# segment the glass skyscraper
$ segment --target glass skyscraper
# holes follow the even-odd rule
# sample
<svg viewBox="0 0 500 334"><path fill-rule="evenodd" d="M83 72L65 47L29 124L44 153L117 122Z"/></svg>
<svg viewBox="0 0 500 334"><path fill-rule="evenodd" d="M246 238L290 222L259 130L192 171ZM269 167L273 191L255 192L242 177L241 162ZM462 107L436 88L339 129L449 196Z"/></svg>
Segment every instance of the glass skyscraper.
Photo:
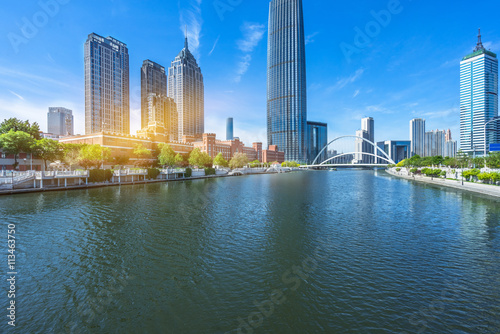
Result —
<svg viewBox="0 0 500 334"><path fill-rule="evenodd" d="M151 105L148 101L150 94L153 94L157 97L167 97L167 79L166 72L164 67L150 60L144 60L141 70L141 128L147 127L152 115L150 114L154 111L150 108Z"/></svg>
<svg viewBox="0 0 500 334"><path fill-rule="evenodd" d="M477 151L478 155L484 152L485 141L488 148L490 143L495 143L497 139L495 132L487 132L485 139L484 127L487 122L498 115L498 60L496 54L485 49L481 40L481 35L479 32L479 39L476 47L472 53L464 57L461 62L460 75L460 120L461 150L466 153L471 154Z"/></svg>
<svg viewBox="0 0 500 334"><path fill-rule="evenodd" d="M285 159L301 162L307 162L307 105L305 45L302 0L271 0L269 7L269 16L267 94L267 125L268 145L277 145L280 151L285 151Z"/></svg>
<svg viewBox="0 0 500 334"><path fill-rule="evenodd" d="M234 138L234 127L233 118L228 118L226 124L226 140L233 140Z"/></svg>
<svg viewBox="0 0 500 334"><path fill-rule="evenodd" d="M59 136L72 136L74 133L74 120L72 110L60 107L50 107L48 114L48 133L50 133Z"/></svg>
<svg viewBox="0 0 500 334"><path fill-rule="evenodd" d="M179 128L179 133L178 137L180 141L184 135L195 136L201 139L204 132L204 79L196 60L188 48L188 40L186 35L185 42L185 46L171 64L168 73L168 96L174 99L175 103L177 104Z"/></svg>
<svg viewBox="0 0 500 334"><path fill-rule="evenodd" d="M417 118L419 119L414 119L410 121L410 136L411 144L410 157L417 155L423 157L425 153L425 132L426 121L423 119Z"/></svg>
<svg viewBox="0 0 500 334"><path fill-rule="evenodd" d="M86 134L98 133L103 131L107 131L125 134L130 134L130 112L129 89L129 58L127 45L111 37L105 38L94 33L89 35L84 48L85 76L85 130Z"/></svg>
<svg viewBox="0 0 500 334"><path fill-rule="evenodd" d="M318 155L328 143L328 127L326 123L315 122L307 121L307 141L308 163L313 163ZM319 164L328 159L328 150L325 150L318 159L317 163Z"/></svg>

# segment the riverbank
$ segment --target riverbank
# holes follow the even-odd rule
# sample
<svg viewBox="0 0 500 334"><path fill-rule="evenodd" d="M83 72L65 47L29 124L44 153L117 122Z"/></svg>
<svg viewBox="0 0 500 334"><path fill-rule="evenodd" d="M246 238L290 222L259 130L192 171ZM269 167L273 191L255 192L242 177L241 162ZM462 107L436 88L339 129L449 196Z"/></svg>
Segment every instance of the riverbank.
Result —
<svg viewBox="0 0 500 334"><path fill-rule="evenodd" d="M489 185L477 183L468 182L464 181L462 186L462 180L452 180L441 178L432 178L420 175L411 176L405 175L401 172L397 172L388 168L386 171L389 175L400 178L416 182L436 185L459 190L467 192L489 196L494 197L500 199L500 186Z"/></svg>
<svg viewBox="0 0 500 334"><path fill-rule="evenodd" d="M5 195L11 195L33 193L63 191L79 190L99 188L110 187L124 186L131 185L150 184L157 183L178 182L195 180L216 178L227 177L235 177L238 175L212 175L208 176L202 176L186 178L171 179L155 180L146 180L130 182L112 183L105 183L85 184L72 186L62 187L33 188L18 189L10 190L0 190L0 196ZM254 174L248 174L251 175L259 175L263 173L256 173Z"/></svg>

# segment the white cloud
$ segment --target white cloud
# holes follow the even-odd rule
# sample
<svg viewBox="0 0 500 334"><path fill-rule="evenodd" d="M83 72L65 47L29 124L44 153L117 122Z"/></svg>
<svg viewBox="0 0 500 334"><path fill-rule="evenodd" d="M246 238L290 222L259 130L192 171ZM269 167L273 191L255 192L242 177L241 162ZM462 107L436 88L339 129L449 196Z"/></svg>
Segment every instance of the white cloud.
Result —
<svg viewBox="0 0 500 334"><path fill-rule="evenodd" d="M187 25L187 35L189 43L189 49L198 60L198 62L200 58L199 49L200 47L201 31L203 23L201 7L202 0L191 0L187 1L183 1L183 3L188 3L187 8L180 9L180 21L181 25L180 28L184 35Z"/></svg>
<svg viewBox="0 0 500 334"><path fill-rule="evenodd" d="M353 95L353 98L355 98L360 94L360 90L359 89L355 91Z"/></svg>
<svg viewBox="0 0 500 334"><path fill-rule="evenodd" d="M241 60L238 64L236 74L236 78L235 76L234 81L238 83L240 82L242 77L248 70L248 67L249 69L251 63L252 57L249 53L241 58Z"/></svg>
<svg viewBox="0 0 500 334"><path fill-rule="evenodd" d="M357 81L363 74L365 70L361 68L351 75L351 76L337 80L336 84L327 88L327 92L330 93L334 91L339 90L347 86L348 85L353 83Z"/></svg>
<svg viewBox="0 0 500 334"><path fill-rule="evenodd" d="M245 53L249 53L253 52L255 48L262 39L264 35L265 29L265 25L256 23L245 22L241 29L245 37L241 40L238 40L237 43L238 49Z"/></svg>
<svg viewBox="0 0 500 334"><path fill-rule="evenodd" d="M306 36L305 39L305 44L307 45L315 42L314 37L318 35L320 33L318 32L313 32L315 33Z"/></svg>
<svg viewBox="0 0 500 334"><path fill-rule="evenodd" d="M21 100L24 100L24 97L16 93L11 90L9 90L9 92L17 97Z"/></svg>
<svg viewBox="0 0 500 334"><path fill-rule="evenodd" d="M214 43L214 44L211 50L208 55L210 56L214 51L217 45L220 38L220 35L219 35Z"/></svg>

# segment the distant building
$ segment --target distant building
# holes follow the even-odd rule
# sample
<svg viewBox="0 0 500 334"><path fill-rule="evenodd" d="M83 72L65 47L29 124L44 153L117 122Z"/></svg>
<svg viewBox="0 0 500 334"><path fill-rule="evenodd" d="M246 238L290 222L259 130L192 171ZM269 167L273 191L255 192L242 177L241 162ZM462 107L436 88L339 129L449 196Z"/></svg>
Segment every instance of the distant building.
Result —
<svg viewBox="0 0 500 334"><path fill-rule="evenodd" d="M42 170L43 160L39 159L35 155L31 160L32 157L30 153L23 153L19 153L17 160L18 165L16 170L20 171L24 171L33 170L40 171ZM9 155L4 152L2 152L2 148L0 146L0 171L13 170L14 164L15 162L14 155Z"/></svg>
<svg viewBox="0 0 500 334"><path fill-rule="evenodd" d="M430 131L425 133L425 152L424 156L428 157L437 156L445 156L446 135L445 131L436 130L434 131Z"/></svg>
<svg viewBox="0 0 500 334"><path fill-rule="evenodd" d="M168 96L174 99L177 106L178 116L179 130L178 139L186 135L190 136L194 135L200 140L204 131L204 79L196 60L188 48L188 39L186 34L185 42L185 46L172 62L168 72Z"/></svg>
<svg viewBox="0 0 500 334"><path fill-rule="evenodd" d="M361 129L367 132L367 139L371 142L375 144L375 132L374 119L371 117L366 117L361 120L362 124ZM375 154L375 148L374 146L370 144L365 142L365 149L363 152L371 154ZM375 156L365 155L363 158L364 163L374 163L375 161Z"/></svg>
<svg viewBox="0 0 500 334"><path fill-rule="evenodd" d="M270 163L275 162L281 163L285 162L285 152L279 150L277 145L270 145L268 149L267 150L263 150L262 154L263 158L262 157L262 162L266 163Z"/></svg>
<svg viewBox="0 0 500 334"><path fill-rule="evenodd" d="M233 118L227 118L226 125L226 140L233 140L234 138L234 129Z"/></svg>
<svg viewBox="0 0 500 334"><path fill-rule="evenodd" d="M262 143L254 143L252 147L248 147L243 144L239 139L222 141L216 139L216 134L208 133L202 134L202 140L192 142L194 148L199 148L201 152L205 152L213 158L215 158L221 152L224 158L224 159L228 161L237 153L243 153L247 155L249 161L253 161L257 160L261 161L262 157Z"/></svg>
<svg viewBox="0 0 500 334"><path fill-rule="evenodd" d="M302 0L271 0L269 6L267 76L267 129L268 145L277 147L285 152L285 156L287 161L307 162L307 99L305 41Z"/></svg>
<svg viewBox="0 0 500 334"><path fill-rule="evenodd" d="M141 128L147 127L152 117L150 113L153 113L149 99L151 94L159 96L167 97L167 79L166 72L164 67L150 60L144 60L141 70Z"/></svg>
<svg viewBox="0 0 500 334"><path fill-rule="evenodd" d="M446 157L455 158L457 155L457 141L449 140L445 142L445 150L444 157Z"/></svg>
<svg viewBox="0 0 500 334"><path fill-rule="evenodd" d="M478 42L476 47L471 54L464 57L460 64L460 137L461 149L464 153L473 154L476 150L480 153L484 152L484 146L487 146L498 141L498 134L492 131L486 132L485 138L484 125L498 115L498 62L497 55L490 51L486 50L482 43L480 31L479 30Z"/></svg>
<svg viewBox="0 0 500 334"><path fill-rule="evenodd" d="M407 141L403 140L398 141L390 140L391 141L377 142L377 146L388 155L390 159L397 163L401 162L402 160L410 158L411 145L411 141ZM381 164L386 164L389 163L385 160L378 158L378 162ZM385 158L382 153L377 150L377 156L382 156Z"/></svg>
<svg viewBox="0 0 500 334"><path fill-rule="evenodd" d="M307 147L308 163L313 163L316 158L321 151L325 148L328 143L328 127L326 123L307 121ZM327 150L324 150L316 163L321 163L327 159L328 155Z"/></svg>
<svg viewBox="0 0 500 334"><path fill-rule="evenodd" d="M426 123L425 119L418 118L410 121L410 138L411 144L410 157L417 155L423 157L425 154L425 129Z"/></svg>
<svg viewBox="0 0 500 334"><path fill-rule="evenodd" d="M358 130L357 132L356 130L355 148L355 152L354 159L353 163L360 163L358 164L368 163L369 160L367 159L368 155L362 153L368 153L370 149L369 146L371 146L369 143L362 139L370 140L369 139L369 133L365 130Z"/></svg>
<svg viewBox="0 0 500 334"><path fill-rule="evenodd" d="M139 131L143 134L150 132L165 134L166 141L178 141L178 116L176 104L173 99L163 95L159 95L152 93L147 96L147 100L148 120L147 126Z"/></svg>
<svg viewBox="0 0 500 334"><path fill-rule="evenodd" d="M94 33L89 35L84 47L85 61L85 130L86 134L98 133L104 131L109 131L122 134L130 134L130 128L129 73L129 57L127 45L111 37L104 38Z"/></svg>
<svg viewBox="0 0 500 334"><path fill-rule="evenodd" d="M74 133L74 118L72 112L72 110L60 107L50 107L47 118L48 118L48 132L56 136L72 136Z"/></svg>

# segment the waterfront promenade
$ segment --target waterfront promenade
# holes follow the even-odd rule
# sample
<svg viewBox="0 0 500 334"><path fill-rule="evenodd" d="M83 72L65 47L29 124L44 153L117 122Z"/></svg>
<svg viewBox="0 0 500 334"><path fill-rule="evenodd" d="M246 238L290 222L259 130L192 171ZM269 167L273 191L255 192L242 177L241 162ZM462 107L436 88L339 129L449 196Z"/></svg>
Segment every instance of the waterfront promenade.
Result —
<svg viewBox="0 0 500 334"><path fill-rule="evenodd" d="M387 169L387 173L393 176L400 178L417 182L431 184L455 189L468 192L495 197L500 199L500 186L490 185L479 183L469 182L463 181L463 186L461 180L452 180L441 178L434 178L428 177L421 175L409 176L406 172L402 170L399 172L392 168L391 169Z"/></svg>

